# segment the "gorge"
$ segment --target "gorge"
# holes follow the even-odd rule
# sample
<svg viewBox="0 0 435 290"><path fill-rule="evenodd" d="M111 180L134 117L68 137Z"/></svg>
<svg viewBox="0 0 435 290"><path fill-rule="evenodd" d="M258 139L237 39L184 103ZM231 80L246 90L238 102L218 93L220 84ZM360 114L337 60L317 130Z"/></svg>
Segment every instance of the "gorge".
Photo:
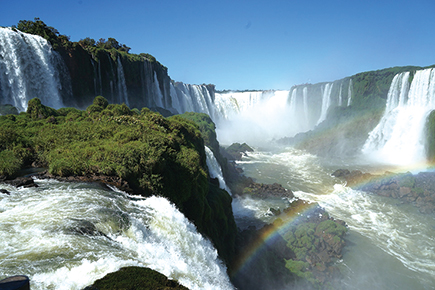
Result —
<svg viewBox="0 0 435 290"><path fill-rule="evenodd" d="M426 172L435 156L434 141L435 72L433 67L399 67L361 73L331 82L297 85L287 90L251 91L216 91L214 85L191 85L171 80L165 67L148 54L134 55L115 48L105 49L62 40L60 36L44 38L11 28L0 28L0 105L5 108L15 107L22 114L1 116L0 174L4 179L23 174L20 170L28 166L49 168L47 176L34 176L37 187L17 187L1 182L0 205L1 278L16 274L30 275L32 289L82 289L108 273L127 266L149 267L191 289L291 289L321 288L352 289L429 289L435 282L434 246L432 242L435 226L433 212L422 212L410 202L403 202L354 187L331 174L338 169L359 170L363 172ZM229 163L259 184L281 184L286 191L283 195L258 198L238 192L229 176L231 169L220 148L236 142L245 143L256 149ZM231 263L243 230L246 238L253 228L263 235L258 246L236 263ZM332 245L341 244L342 238L347 244L343 252L329 262L313 260L315 244ZM109 188L97 183L67 183L69 176L82 176L84 182L103 175L118 177ZM285 214L299 200L311 201L313 206L302 207L298 213ZM424 197L430 197L427 190L413 185L401 185ZM345 221L347 233L337 225L321 230L332 219ZM267 261L275 261L276 274L259 267ZM298 221L315 219L319 222L301 226ZM330 273L332 264L342 273L337 277ZM329 215L315 207L314 202L321 206ZM48 175L66 180L45 179ZM72 162L64 155L77 156ZM290 275L280 280L274 275ZM65 136L64 140L58 140L54 135ZM263 271L265 276L253 278ZM335 236L321 236L333 232Z"/></svg>

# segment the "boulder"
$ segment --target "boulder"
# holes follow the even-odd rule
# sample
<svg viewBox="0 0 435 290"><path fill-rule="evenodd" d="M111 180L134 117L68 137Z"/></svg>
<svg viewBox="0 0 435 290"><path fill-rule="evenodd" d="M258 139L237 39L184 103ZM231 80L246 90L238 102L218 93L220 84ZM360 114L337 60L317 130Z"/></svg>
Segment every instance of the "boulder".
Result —
<svg viewBox="0 0 435 290"><path fill-rule="evenodd" d="M29 177L18 177L12 180L5 180L4 182L13 186L18 187L27 187L25 188L32 187L38 187L38 185L34 183L34 182L33 178Z"/></svg>
<svg viewBox="0 0 435 290"><path fill-rule="evenodd" d="M0 189L0 193L7 194L5 195L10 195L10 192L8 190L4 189Z"/></svg>

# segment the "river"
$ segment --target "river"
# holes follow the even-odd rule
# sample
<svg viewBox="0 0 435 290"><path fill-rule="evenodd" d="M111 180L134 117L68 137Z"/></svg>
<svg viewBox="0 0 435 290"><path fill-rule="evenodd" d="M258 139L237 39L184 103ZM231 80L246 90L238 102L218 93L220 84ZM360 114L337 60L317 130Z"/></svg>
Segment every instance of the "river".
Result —
<svg viewBox="0 0 435 290"><path fill-rule="evenodd" d="M300 150L290 148L276 149L267 151L260 149L244 157L238 164L246 174L261 183L271 183L276 182L293 191L296 197L318 203L334 217L345 221L349 228L346 238L346 245L342 260L337 262L343 277L340 283L344 289L433 289L435 282L435 215L421 214L413 204L403 204L398 200L351 189L345 186L343 182L330 175L337 168L362 169L375 169L365 164L349 163L326 160ZM285 207L288 201L283 199L281 206L276 201L257 203L241 200L254 211L257 218L268 221L272 219L268 208Z"/></svg>

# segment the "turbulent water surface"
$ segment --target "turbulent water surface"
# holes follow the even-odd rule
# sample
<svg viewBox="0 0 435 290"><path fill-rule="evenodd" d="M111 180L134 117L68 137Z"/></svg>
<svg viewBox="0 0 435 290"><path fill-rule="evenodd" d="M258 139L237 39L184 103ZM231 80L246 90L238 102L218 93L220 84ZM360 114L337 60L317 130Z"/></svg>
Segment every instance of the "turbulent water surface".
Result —
<svg viewBox="0 0 435 290"><path fill-rule="evenodd" d="M103 189L96 185L75 183L64 183L52 180L37 180L38 188L18 189L0 183L0 187L10 191L10 195L0 194L0 278L18 274L29 275L32 289L82 289L97 279L124 266L136 265L150 267L192 289L233 289L226 274L226 268L218 258L217 253L209 241L203 238L192 224L166 199L158 197L138 199L120 192Z"/></svg>
<svg viewBox="0 0 435 290"><path fill-rule="evenodd" d="M343 258L338 264L343 275L341 285L346 289L432 289L435 283L435 216L421 213L412 204L403 204L395 199L373 195L365 192L354 190L345 186L341 182L330 175L338 167L330 161L324 162L315 156L293 148L288 148L275 152L261 152L251 153L239 163L247 175L256 178L257 182L262 182L266 183L277 182L294 191L295 196L318 203L323 207L334 217L345 221L350 228L346 238L347 242ZM275 200L271 205L266 201L260 204L251 205L251 209L255 211L257 216L264 219L268 218L267 210L277 205Z"/></svg>

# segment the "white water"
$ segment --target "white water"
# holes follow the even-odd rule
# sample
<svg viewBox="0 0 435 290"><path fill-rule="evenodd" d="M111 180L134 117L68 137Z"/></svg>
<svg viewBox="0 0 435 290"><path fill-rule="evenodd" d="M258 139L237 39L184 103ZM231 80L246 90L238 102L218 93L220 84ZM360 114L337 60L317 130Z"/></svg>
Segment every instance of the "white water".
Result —
<svg viewBox="0 0 435 290"><path fill-rule="evenodd" d="M234 142L247 142L248 144L261 145L269 144L272 140L288 136L293 136L300 132L306 131L313 128L315 124L310 124L307 122L309 113L307 90L304 88L301 95L298 88L295 88L291 91L271 91L245 92L216 94L215 103L221 117L216 121L217 131L219 141L223 144L230 144Z"/></svg>
<svg viewBox="0 0 435 290"><path fill-rule="evenodd" d="M342 106L342 100L343 102L342 95L342 86L344 85L340 84L339 94L338 105L338 106Z"/></svg>
<svg viewBox="0 0 435 290"><path fill-rule="evenodd" d="M239 164L243 169L246 175L255 178L257 182L271 183L276 182L281 183L285 187L294 191L295 195L306 200L317 202L329 212L333 217L344 220L349 225L349 232L346 237L347 243L342 260L337 262L343 276L339 286L349 289L361 290L366 289L431 289L435 283L435 219L433 215L421 214L413 204L402 204L395 199L378 196L355 190L343 186L342 182L329 175L336 168L324 166L322 161L315 156L292 148L276 152L264 152L248 153ZM259 218L267 222L271 218L268 212L271 207L278 208L275 201L262 200L255 203L246 204L255 214Z"/></svg>
<svg viewBox="0 0 435 290"><path fill-rule="evenodd" d="M62 60L58 54L54 51L48 41L41 37L20 32L16 32L9 28L0 28L0 103L5 104L11 104L16 107L19 111L25 111L29 100L35 97L40 98L43 104L51 107L58 108L62 107L62 103L60 91L67 88L62 88L58 68L59 64Z"/></svg>
<svg viewBox="0 0 435 290"><path fill-rule="evenodd" d="M219 186L220 188L225 190L229 193L231 194L231 192L225 182L221 167L215 157L212 151L209 147L205 146L206 158L207 165L209 170L209 173L212 178L217 178L219 182Z"/></svg>
<svg viewBox="0 0 435 290"><path fill-rule="evenodd" d="M155 106L162 107L163 109L163 95L160 89L160 85L158 80L156 72L154 72L154 93L153 98L155 102Z"/></svg>
<svg viewBox="0 0 435 290"><path fill-rule="evenodd" d="M402 73L395 76L392 82L388 95L386 110L381 120L378 125L370 134L363 148L363 153L372 159L391 164L408 165L425 162L424 129L427 117L431 110L435 110L435 73L433 69L425 69L416 72L410 87L408 85L409 73Z"/></svg>
<svg viewBox="0 0 435 290"><path fill-rule="evenodd" d="M119 94L120 103L124 102L127 106L129 106L128 95L124 71L120 57L118 56L117 63L117 67L118 87L118 96Z"/></svg>
<svg viewBox="0 0 435 290"><path fill-rule="evenodd" d="M226 274L226 270L211 243L200 235L195 228L172 204L162 197L138 198L129 196L121 192L103 190L96 185L75 183L64 183L51 180L37 180L38 188L18 189L0 183L0 187L11 191L10 195L0 194L0 279L11 275L22 274L30 276L31 290L44 289L81 289L110 272L115 271L121 267L135 265L149 267L179 282L190 289L233 289ZM92 236L77 233L77 228L86 223L92 223L97 230L107 236Z"/></svg>
<svg viewBox="0 0 435 290"><path fill-rule="evenodd" d="M347 106L350 106L352 101L352 79L350 79L348 89L348 99Z"/></svg>
<svg viewBox="0 0 435 290"><path fill-rule="evenodd" d="M328 110L331 104L331 92L333 87L333 83L327 83L326 85L322 86L322 102L321 113L319 118L317 122L317 126L318 125L326 119Z"/></svg>

